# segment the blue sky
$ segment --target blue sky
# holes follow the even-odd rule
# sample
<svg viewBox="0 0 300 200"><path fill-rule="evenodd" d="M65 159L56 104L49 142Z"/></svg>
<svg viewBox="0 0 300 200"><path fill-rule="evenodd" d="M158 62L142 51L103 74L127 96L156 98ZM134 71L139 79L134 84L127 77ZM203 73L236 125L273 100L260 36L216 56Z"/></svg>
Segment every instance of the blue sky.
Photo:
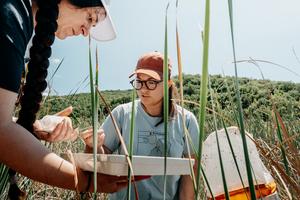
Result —
<svg viewBox="0 0 300 200"><path fill-rule="evenodd" d="M259 63L263 74L266 79L300 82L300 15L299 11L300 5L300 0L258 0L238 1L234 0L234 28L237 56L237 60L249 60L249 58L268 61L282 65L299 74L298 76L280 67L265 63ZM114 89L126 89L130 88L128 76L134 69L136 62L140 55L150 51L157 50L163 52L164 42L164 20L166 4L170 1L170 6L168 14L168 31L169 55L173 62L173 75L177 74L176 46L175 39L176 0L111 0L110 10L117 32L117 39L109 42L99 42L93 41L93 47L97 46L99 51L100 71L100 86L101 90ZM72 90L78 87L79 83L88 75L88 39L80 36L62 40L57 39L53 47L53 52L51 60L50 75L55 69L59 61L64 58L63 64L53 79L52 87L59 94L67 94ZM204 25L204 0L179 0L178 21L182 52L183 72L190 74L201 74L202 53L201 30ZM217 74L234 75L234 69L232 62L232 50L230 34L227 0L211 1L211 29L209 63L210 74ZM262 78L258 68L249 63L239 63L238 68L239 76L254 78ZM90 89L84 85L78 91L86 92Z"/></svg>

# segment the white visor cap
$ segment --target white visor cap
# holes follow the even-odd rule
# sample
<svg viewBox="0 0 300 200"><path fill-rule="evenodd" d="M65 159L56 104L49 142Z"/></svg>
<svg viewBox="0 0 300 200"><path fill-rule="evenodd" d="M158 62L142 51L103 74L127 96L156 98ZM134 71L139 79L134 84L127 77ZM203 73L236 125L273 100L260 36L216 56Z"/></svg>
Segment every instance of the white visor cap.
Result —
<svg viewBox="0 0 300 200"><path fill-rule="evenodd" d="M106 16L104 20L101 21L95 26L91 28L90 33L91 37L98 41L108 41L112 40L116 38L116 32L108 9L109 1L105 0L101 0L102 3L106 12Z"/></svg>

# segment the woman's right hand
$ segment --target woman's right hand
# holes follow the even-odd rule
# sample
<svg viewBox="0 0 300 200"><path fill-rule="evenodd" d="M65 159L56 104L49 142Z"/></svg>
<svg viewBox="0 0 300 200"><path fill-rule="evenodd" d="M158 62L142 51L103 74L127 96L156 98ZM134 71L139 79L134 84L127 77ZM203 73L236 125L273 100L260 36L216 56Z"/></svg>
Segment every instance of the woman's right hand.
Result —
<svg viewBox="0 0 300 200"><path fill-rule="evenodd" d="M86 145L85 150L86 153L92 153L93 151L93 130L94 129L90 128L89 129L80 133L80 135L84 141ZM105 138L104 130L103 129L99 129L98 132L97 148L97 152L103 154L104 152L103 146Z"/></svg>

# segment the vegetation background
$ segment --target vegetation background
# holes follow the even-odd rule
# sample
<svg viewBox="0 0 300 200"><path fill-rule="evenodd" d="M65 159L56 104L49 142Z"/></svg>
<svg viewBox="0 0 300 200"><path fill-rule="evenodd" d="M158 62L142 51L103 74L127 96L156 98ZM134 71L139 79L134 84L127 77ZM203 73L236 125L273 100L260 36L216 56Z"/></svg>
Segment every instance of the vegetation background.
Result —
<svg viewBox="0 0 300 200"><path fill-rule="evenodd" d="M253 135L262 159L278 184L278 191L281 199L299 198L299 192L297 195L297 188L299 189L300 176L296 167L300 167L293 165L295 157L299 159L300 139L300 84L288 82L277 82L266 80L256 80L245 78L239 78L242 103L245 119L246 130ZM82 94L71 94L64 96L51 96L45 97L44 103L39 115L53 114L70 105L74 106L74 110L71 116L75 127L83 130L91 126L91 110L90 93ZM211 86L214 93L214 100L217 105L216 110L217 114L223 117L227 126L237 125L236 118L234 83L234 77L223 77L216 75L210 77ZM74 192L60 189L31 181L24 177L20 177L20 187L28 193L28 199L75 199L76 195ZM183 75L183 83L185 104L186 108L198 116L199 106L194 102L199 102L200 84L200 75ZM132 90L113 90L102 92L111 109L120 104L130 102L132 94ZM75 152L82 152L84 148L84 144L80 138L77 141L46 144L50 148L59 154L64 154L68 148ZM282 118L285 126L289 135L282 143L278 138L277 128L271 116L275 105ZM205 127L207 134L214 130L210 101L208 100L206 124ZM285 170L285 166L281 154L280 143L284 146L289 165L289 175ZM102 122L108 114L107 110L100 101L99 115ZM287 140L292 140L293 144L297 149L296 155L285 142ZM179 83L176 77L172 77L178 87ZM98 199L106 199L105 195L100 195ZM277 174L276 169L283 170ZM220 121L218 128L223 127ZM207 98L211 98L210 93ZM204 198L205 194L201 196Z"/></svg>

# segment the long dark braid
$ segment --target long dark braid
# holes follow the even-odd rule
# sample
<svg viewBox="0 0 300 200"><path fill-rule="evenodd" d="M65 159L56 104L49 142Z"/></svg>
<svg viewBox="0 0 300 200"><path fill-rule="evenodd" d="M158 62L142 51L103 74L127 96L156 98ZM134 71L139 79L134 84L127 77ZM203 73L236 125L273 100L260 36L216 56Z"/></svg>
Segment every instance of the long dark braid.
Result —
<svg viewBox="0 0 300 200"><path fill-rule="evenodd" d="M57 22L58 15L59 11L58 6L60 0L36 0L38 10L37 10L35 19L36 21L35 31L35 35L32 41L32 46L30 49L30 60L28 66L28 72L26 78L26 83L24 86L23 91L24 93L20 100L21 108L17 122L19 124L29 131L29 132L33 133L33 124L36 119L36 113L38 112L42 98L42 92L46 89L47 85L46 79L47 75L47 70L49 66L49 58L51 55L51 46L55 39L55 33L58 27ZM16 183L15 176L16 173L12 170L9 171L11 183L8 195L10 199L20 199L20 197L26 195L18 187Z"/></svg>
<svg viewBox="0 0 300 200"><path fill-rule="evenodd" d="M36 119L36 114L40 107L40 103L42 99L42 92L46 89L47 85L46 79L47 75L47 70L49 66L49 58L51 55L51 46L55 39L55 34L58 25L56 21L58 17L58 4L61 0L36 0L38 8L35 19L36 21L35 31L35 35L32 41L32 46L30 49L30 60L28 66L28 73L26 79L26 83L24 87L24 94L21 98L21 109L19 113L19 117L17 123L21 125L25 128L32 133L33 131L33 124Z"/></svg>

